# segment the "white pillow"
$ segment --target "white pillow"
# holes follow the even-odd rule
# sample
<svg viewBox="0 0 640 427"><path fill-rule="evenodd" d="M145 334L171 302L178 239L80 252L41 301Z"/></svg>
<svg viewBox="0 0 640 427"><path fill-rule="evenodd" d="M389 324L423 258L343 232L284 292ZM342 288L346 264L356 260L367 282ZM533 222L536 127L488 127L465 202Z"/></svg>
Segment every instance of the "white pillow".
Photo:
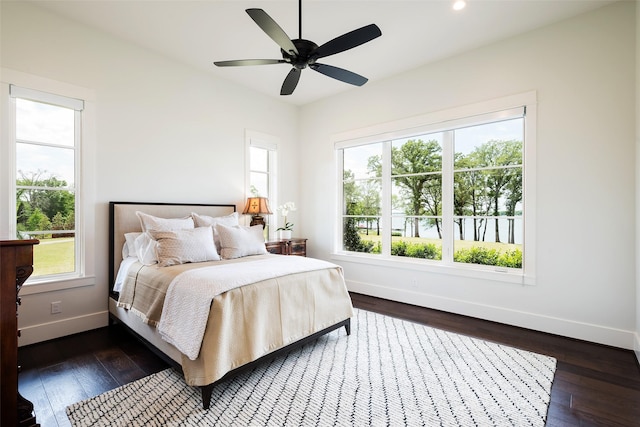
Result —
<svg viewBox="0 0 640 427"><path fill-rule="evenodd" d="M140 263L147 265L157 264L156 246L157 242L147 233L141 233L134 241L135 253Z"/></svg>
<svg viewBox="0 0 640 427"><path fill-rule="evenodd" d="M238 212L234 212L226 216L214 217L204 215L200 215L196 213L191 213L195 223L195 227L200 227L211 226L213 230L214 242L219 253L221 250L220 239L218 231L216 229L216 225L220 224L226 226L230 227L239 225L239 217Z"/></svg>
<svg viewBox="0 0 640 427"><path fill-rule="evenodd" d="M192 217L190 216L182 218L164 218L156 217L136 210L136 214L140 220L142 231L144 232L153 230L158 231L169 231L185 229L194 229L194 222Z"/></svg>
<svg viewBox="0 0 640 427"><path fill-rule="evenodd" d="M220 255L225 259L232 259L252 255L267 254L263 232L263 227L261 224L250 227L238 225L232 227L228 227L219 223L216 227L220 237L221 248Z"/></svg>
<svg viewBox="0 0 640 427"><path fill-rule="evenodd" d="M192 263L216 260L220 260L214 244L210 227L199 227L194 229L171 231L149 231L149 233L157 242L156 250L158 261L158 266L162 267L187 263Z"/></svg>
<svg viewBox="0 0 640 427"><path fill-rule="evenodd" d="M123 259L130 257L136 257L135 239L142 233L138 232L132 232L130 233L125 233L125 243L123 247L122 254Z"/></svg>

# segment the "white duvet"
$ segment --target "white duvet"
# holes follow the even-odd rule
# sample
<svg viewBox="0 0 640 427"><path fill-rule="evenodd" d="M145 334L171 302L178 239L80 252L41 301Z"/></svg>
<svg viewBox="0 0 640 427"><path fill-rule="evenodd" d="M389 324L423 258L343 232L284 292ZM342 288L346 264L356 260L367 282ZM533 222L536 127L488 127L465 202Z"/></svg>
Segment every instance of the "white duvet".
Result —
<svg viewBox="0 0 640 427"><path fill-rule="evenodd" d="M225 264L186 271L176 276L168 287L158 328L159 332L163 339L174 346L191 360L197 359L202 343L211 304L215 296L238 287L286 275L331 268L341 268L337 265L321 260L296 256L274 256L274 257L249 259L239 264Z"/></svg>

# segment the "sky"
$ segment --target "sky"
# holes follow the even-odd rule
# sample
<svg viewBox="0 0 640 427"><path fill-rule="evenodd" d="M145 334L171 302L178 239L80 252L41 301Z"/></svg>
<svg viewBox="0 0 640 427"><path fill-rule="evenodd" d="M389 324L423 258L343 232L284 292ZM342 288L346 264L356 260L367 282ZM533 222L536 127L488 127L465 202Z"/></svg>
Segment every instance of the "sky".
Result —
<svg viewBox="0 0 640 427"><path fill-rule="evenodd" d="M41 170L49 172L44 177L52 175L61 180L65 180L71 187L74 182L74 110L66 108L26 100L18 98L16 102L16 137L18 141L16 152L16 169L27 174ZM20 143L20 141L28 141L28 143ZM21 178L19 172L17 177Z"/></svg>

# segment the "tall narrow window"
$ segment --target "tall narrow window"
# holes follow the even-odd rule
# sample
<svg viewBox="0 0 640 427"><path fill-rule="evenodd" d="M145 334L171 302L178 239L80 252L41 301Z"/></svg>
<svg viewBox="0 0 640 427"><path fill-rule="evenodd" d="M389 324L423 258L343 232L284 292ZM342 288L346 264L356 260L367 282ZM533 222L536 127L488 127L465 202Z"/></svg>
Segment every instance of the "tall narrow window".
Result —
<svg viewBox="0 0 640 427"><path fill-rule="evenodd" d="M10 92L15 108L15 184L16 218L15 229L17 238L36 238L41 241L34 251L34 278L62 275L79 275L81 268L79 244L80 232L76 226L79 213L78 192L79 160L82 101L32 90L11 86Z"/></svg>
<svg viewBox="0 0 640 427"><path fill-rule="evenodd" d="M485 124L454 130L454 258L455 262L504 266L505 267L522 268L523 218L523 161L524 117Z"/></svg>
<svg viewBox="0 0 640 427"><path fill-rule="evenodd" d="M342 152L343 162L343 246L345 250L357 252L380 253L381 245L381 207L382 171L381 167L382 147L381 142L372 144L347 148Z"/></svg>
<svg viewBox="0 0 640 427"><path fill-rule="evenodd" d="M395 256L406 256L418 258L441 259L441 252L443 233L442 198L443 167L442 160L443 132L429 134L417 135L407 138L391 141L391 190L392 220L393 224L391 254Z"/></svg>
<svg viewBox="0 0 640 427"><path fill-rule="evenodd" d="M250 191L253 196L269 197L269 185L270 181L269 170L269 161L270 151L265 148L250 146L249 150L250 154Z"/></svg>
<svg viewBox="0 0 640 427"><path fill-rule="evenodd" d="M273 137L255 132L247 131L248 185L248 196L267 197L271 210L275 213L277 205L277 143ZM265 215L265 237L268 238L275 236L275 224L273 215Z"/></svg>

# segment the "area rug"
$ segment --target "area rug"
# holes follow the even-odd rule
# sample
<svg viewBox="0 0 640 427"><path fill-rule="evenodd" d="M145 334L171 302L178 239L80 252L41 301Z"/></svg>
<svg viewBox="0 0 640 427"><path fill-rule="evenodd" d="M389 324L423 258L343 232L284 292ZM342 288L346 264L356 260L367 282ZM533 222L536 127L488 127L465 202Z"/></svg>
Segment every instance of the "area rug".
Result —
<svg viewBox="0 0 640 427"><path fill-rule="evenodd" d="M352 335L347 337L343 327L316 341L214 388L210 410L203 410L199 388L187 386L179 372L169 369L67 407L67 414L73 426L405 426L544 426L556 364L554 358L480 340L357 309L352 322Z"/></svg>

